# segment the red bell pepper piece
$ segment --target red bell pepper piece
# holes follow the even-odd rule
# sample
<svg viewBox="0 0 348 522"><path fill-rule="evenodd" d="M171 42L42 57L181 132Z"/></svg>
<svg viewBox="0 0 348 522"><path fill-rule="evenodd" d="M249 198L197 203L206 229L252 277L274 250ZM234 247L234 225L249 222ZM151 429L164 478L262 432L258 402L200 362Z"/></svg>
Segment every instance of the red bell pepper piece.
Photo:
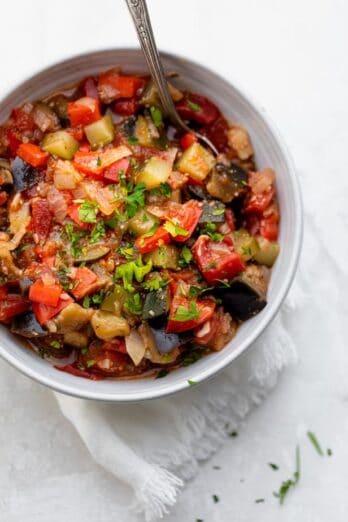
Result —
<svg viewBox="0 0 348 522"><path fill-rule="evenodd" d="M57 370L65 372L71 374L75 376L97 381L97 380L101 380L104 378L100 375L94 374L89 372L85 370L80 369L72 364L68 364L70 365L60 366L54 366Z"/></svg>
<svg viewBox="0 0 348 522"><path fill-rule="evenodd" d="M175 294L172 300L170 308L168 321L166 329L167 333L181 332L193 329L210 319L214 312L215 306L215 302L210 299L193 300L188 298L190 286L187 283L181 282L178 286ZM178 319L178 314L183 311L187 313L183 315L187 315L187 319L181 320Z"/></svg>
<svg viewBox="0 0 348 522"><path fill-rule="evenodd" d="M214 242L207 235L202 235L197 240L192 249L193 256L203 276L209 284L215 284L224 279L230 280L239 273L245 270L245 265L239 254L231 250L231 249L225 242Z"/></svg>
<svg viewBox="0 0 348 522"><path fill-rule="evenodd" d="M180 234L173 236L174 240L178 242L185 242L190 238L196 227L203 211L203 207L202 203L195 200L190 200L184 204L179 204L172 202L168 205L164 213L164 218L186 231L188 234Z"/></svg>
<svg viewBox="0 0 348 522"><path fill-rule="evenodd" d="M263 217L260 222L260 234L266 239L270 241L274 241L278 239L279 220L279 216L278 212L274 211L273 212ZM264 214L268 213L266 211Z"/></svg>
<svg viewBox="0 0 348 522"><path fill-rule="evenodd" d="M121 99L115 102L113 106L113 111L121 115L126 116L130 116L136 113L139 107L139 103L137 101L135 97L132 98L123 100L124 99Z"/></svg>
<svg viewBox="0 0 348 522"><path fill-rule="evenodd" d="M124 146L120 152L121 147L107 149L101 152L96 151L92 152L77 151L74 157L73 164L79 171L95 176L101 176L104 170L112 164L127 156L131 155L131 150Z"/></svg>
<svg viewBox="0 0 348 522"><path fill-rule="evenodd" d="M52 307L57 307L60 297L63 292L62 288L57 284L45 285L41 279L37 279L34 283L30 288L29 293L29 300L46 305Z"/></svg>
<svg viewBox="0 0 348 522"><path fill-rule="evenodd" d="M42 303L32 302L32 308L38 322L42 325L46 324L48 320L49 320L56 316L57 314L71 303L73 302L73 299L67 294L64 293L59 300L57 306L54 307L43 304Z"/></svg>
<svg viewBox="0 0 348 522"><path fill-rule="evenodd" d="M194 143L197 142L197 138L196 135L190 132L187 133L181 137L179 142L182 150L186 150L189 147Z"/></svg>
<svg viewBox="0 0 348 522"><path fill-rule="evenodd" d="M144 85L145 81L138 77L121 75L115 70L110 70L100 75L98 82L98 90L100 97L104 103L109 103L114 100L121 98L130 98L134 97L139 89Z"/></svg>
<svg viewBox="0 0 348 522"><path fill-rule="evenodd" d="M17 150L20 145L22 142L16 134L16 133L11 130L10 129L7 133L7 137L9 142L9 146L10 156L14 158L17 154Z"/></svg>
<svg viewBox="0 0 348 522"><path fill-rule="evenodd" d="M31 206L32 220L32 225L33 231L37 233L40 240L45 240L49 233L51 225L52 219L51 213L50 213L48 201L41 198L33 201Z"/></svg>
<svg viewBox="0 0 348 522"><path fill-rule="evenodd" d="M38 146L34 144L30 143L21 143L17 150L17 155L29 164L34 167L42 167L46 166L49 156L49 154L45 152Z"/></svg>
<svg viewBox="0 0 348 522"><path fill-rule="evenodd" d="M29 302L20 295L16 294L8 294L2 298L0 302L0 322L7 322L13 317L22 313L28 310L30 305Z"/></svg>
<svg viewBox="0 0 348 522"><path fill-rule="evenodd" d="M267 208L270 204L273 198L274 194L274 190L271 186L268 189L260 193L254 194L251 195L244 208L244 212L247 214L255 214L259 215L263 213Z"/></svg>
<svg viewBox="0 0 348 522"><path fill-rule="evenodd" d="M147 237L141 236L135 240L135 244L138 250L142 254L144 254L152 251L159 247L170 243L171 237L169 233L165 230L163 226L160 226L154 233L153 235Z"/></svg>
<svg viewBox="0 0 348 522"><path fill-rule="evenodd" d="M86 96L77 100L73 102L68 102L68 113L70 121L71 126L76 127L80 125L84 126L96 121L100 119L101 117L99 101L94 98Z"/></svg>
<svg viewBox="0 0 348 522"><path fill-rule="evenodd" d="M108 167L105 169L104 174L104 179L105 179L114 183L118 182L120 174L127 175L128 169L129 171L130 162L129 158L124 158L120 160L113 163Z"/></svg>
<svg viewBox="0 0 348 522"><path fill-rule="evenodd" d="M192 120L198 123L206 126L211 124L217 119L220 114L218 109L211 101L206 98L196 94L190 93L181 100L176 104L176 108L182 118L188 120Z"/></svg>
<svg viewBox="0 0 348 522"><path fill-rule="evenodd" d="M76 282L76 286L70 291L74 296L78 300L82 298L86 295L94 291L95 291L95 284L97 280L97 277L95 273L86 267L78 267L72 279Z"/></svg>

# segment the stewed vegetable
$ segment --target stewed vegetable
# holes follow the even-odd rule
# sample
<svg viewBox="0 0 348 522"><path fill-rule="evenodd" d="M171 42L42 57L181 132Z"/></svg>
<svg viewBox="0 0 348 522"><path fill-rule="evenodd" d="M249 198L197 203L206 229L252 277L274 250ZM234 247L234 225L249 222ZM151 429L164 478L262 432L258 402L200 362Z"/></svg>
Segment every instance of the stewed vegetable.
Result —
<svg viewBox="0 0 348 522"><path fill-rule="evenodd" d="M58 369L76 376L95 380L113 377L129 378L152 373L161 377L169 371L196 361L200 356L222 349L234 336L240 323L265 308L269 272L279 253L278 237L279 216L272 169L257 170L254 164L252 144L245 128L228 122L214 103L196 93L182 92L171 84L170 91L181 117L212 140L220 154L216 157L191 133L181 134L164 117L156 88L148 77L121 74L120 69L113 69L85 79L74 88L13 109L10 117L0 128L0 321L15 334L29 340L37 353L55 361Z"/></svg>

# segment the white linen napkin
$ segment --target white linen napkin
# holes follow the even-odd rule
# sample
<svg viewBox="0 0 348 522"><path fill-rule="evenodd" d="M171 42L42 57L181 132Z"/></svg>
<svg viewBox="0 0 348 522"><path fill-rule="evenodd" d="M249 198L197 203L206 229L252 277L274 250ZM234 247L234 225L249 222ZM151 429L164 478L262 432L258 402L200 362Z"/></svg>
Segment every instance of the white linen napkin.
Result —
<svg viewBox="0 0 348 522"><path fill-rule="evenodd" d="M178 494L184 483L198 472L198 463L212 456L224 442L229 433L238 429L242 421L253 408L259 404L276 383L279 374L283 368L295 359L295 349L285 327L287 320L292 314L293 307L288 300L273 322L255 343L227 369L215 379L171 397L138 404L107 404L82 400L59 394L55 394L63 414L73 425L86 445L92 458L100 465L133 488L134 494L133 510L144 515L146 522L151 522L161 518L176 501Z"/></svg>

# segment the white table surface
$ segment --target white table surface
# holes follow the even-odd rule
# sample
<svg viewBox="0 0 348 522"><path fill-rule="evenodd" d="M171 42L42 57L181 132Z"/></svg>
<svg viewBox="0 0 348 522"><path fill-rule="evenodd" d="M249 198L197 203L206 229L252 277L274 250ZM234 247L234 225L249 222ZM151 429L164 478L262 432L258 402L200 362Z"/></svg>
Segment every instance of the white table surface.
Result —
<svg viewBox="0 0 348 522"><path fill-rule="evenodd" d="M323 213L329 208L333 213L336 202L328 200L333 186L347 177L348 68L347 63L348 33L348 3L344 0L221 0L213 2L205 0L179 0L175 2L150 0L149 3L159 45L165 50L174 51L211 66L231 81L235 79L263 104L279 126L294 156L306 194L317 191L317 201L323 201ZM289 326L296 335L299 360L297 366L286 371L273 393L248 420L237 438L229 440L222 451L202 467L200 475L187 486L174 510L166 519L171 522L194 522L198 517L207 522L293 521L304 522L344 522L348 516L348 349L344 337L338 342L332 342L331 332L321 328L319 337L314 334L328 311L323 298L321 305L308 303L303 312L303 321ZM74 522L79 519L91 522L135 522L126 506L129 492L89 459L87 452L72 428L61 416L51 393L0 361L0 520L7 522ZM62 0L58 3L39 0L28 2L13 0L2 4L2 27L0 33L2 68L0 95L31 72L70 55L98 48L136 44L136 38L123 1L119 0L95 2ZM293 470L295 444L301 443L303 466L302 482L280 508L271 493ZM330 459L318 457L305 436L307 429L314 430L324 447L332 447L333 455ZM347 307L330 310L347 322ZM338 212L343 212L347 223L346 200L343 193ZM281 465L281 471L272 471L266 464L271 461ZM211 494L217 494L221 500L217 505L213 503ZM254 500L260 497L267 499L264 504L255 504Z"/></svg>

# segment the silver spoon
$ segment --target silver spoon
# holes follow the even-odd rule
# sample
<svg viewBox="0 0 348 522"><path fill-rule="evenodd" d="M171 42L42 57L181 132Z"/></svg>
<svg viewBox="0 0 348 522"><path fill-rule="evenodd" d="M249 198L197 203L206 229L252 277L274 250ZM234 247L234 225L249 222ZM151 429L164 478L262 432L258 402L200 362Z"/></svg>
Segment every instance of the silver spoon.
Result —
<svg viewBox="0 0 348 522"><path fill-rule="evenodd" d="M174 126L184 131L195 134L197 138L210 148L216 156L218 151L211 141L203 135L189 128L183 121L177 112L169 91L168 85L160 59L153 33L149 15L146 3L146 0L126 0L127 5L133 20L141 46L153 80L157 88L160 99L166 116L170 119Z"/></svg>

